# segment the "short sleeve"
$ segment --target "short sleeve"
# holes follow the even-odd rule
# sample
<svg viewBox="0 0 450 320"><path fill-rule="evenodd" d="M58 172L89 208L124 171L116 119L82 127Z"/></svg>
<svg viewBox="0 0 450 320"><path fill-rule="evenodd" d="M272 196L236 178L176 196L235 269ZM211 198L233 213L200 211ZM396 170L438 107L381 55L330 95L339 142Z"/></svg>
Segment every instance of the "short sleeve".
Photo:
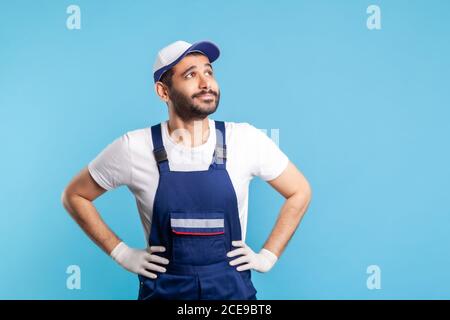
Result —
<svg viewBox="0 0 450 320"><path fill-rule="evenodd" d="M125 134L111 143L103 150L88 164L88 169L93 179L104 189L109 190L116 188L122 185L131 185L131 178L132 166L129 145L129 138L127 134Z"/></svg>
<svg viewBox="0 0 450 320"><path fill-rule="evenodd" d="M251 134L249 135L253 141L249 144L251 147L253 155L254 153L252 164L252 175L257 176L266 181L272 180L278 177L284 170L287 167L289 160L288 158L274 141L265 133L261 130L256 128L248 123Z"/></svg>

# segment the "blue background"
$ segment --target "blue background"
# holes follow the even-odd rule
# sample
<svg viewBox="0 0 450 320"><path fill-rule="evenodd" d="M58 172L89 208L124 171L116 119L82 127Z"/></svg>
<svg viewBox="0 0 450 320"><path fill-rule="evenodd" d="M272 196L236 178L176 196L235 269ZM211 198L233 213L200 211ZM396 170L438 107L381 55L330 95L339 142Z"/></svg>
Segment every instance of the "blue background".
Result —
<svg viewBox="0 0 450 320"><path fill-rule="evenodd" d="M167 119L166 107L154 94L151 70L157 50L180 38L190 42L206 39L216 42L223 53L214 65L222 96L218 112L211 118L250 123L259 128L280 130L280 147L307 177L313 189L313 199L308 212L277 265L267 274L252 273L259 299L450 299L450 223L449 78L450 72L449 1L270 1L189 1L41 1L2 1L0 12L0 118L2 182L0 186L0 299L136 299L138 286L137 277L123 270L89 240L62 207L60 196L70 179L107 145L123 133ZM142 247L145 242L133 195L125 188L118 188L95 201L96 206L108 224L132 246ZM261 180L254 180L251 185L247 242L253 249L259 249L271 230L283 201L282 197ZM371 3L381 7L382 30L368 30L366 9ZM81 7L81 30L68 30L66 9L71 3ZM81 290L68 290L66 268L73 263L81 268ZM366 285L368 265L378 265L381 269L381 290L369 290Z"/></svg>

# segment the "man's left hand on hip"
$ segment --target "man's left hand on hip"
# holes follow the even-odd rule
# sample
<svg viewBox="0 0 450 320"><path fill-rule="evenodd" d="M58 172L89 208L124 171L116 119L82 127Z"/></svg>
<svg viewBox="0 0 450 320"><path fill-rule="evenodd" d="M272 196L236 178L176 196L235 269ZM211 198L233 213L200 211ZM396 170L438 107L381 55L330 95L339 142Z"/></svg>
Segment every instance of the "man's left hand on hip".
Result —
<svg viewBox="0 0 450 320"><path fill-rule="evenodd" d="M242 241L232 241L232 245L238 248L231 251L227 253L227 257L231 257L240 256L235 259L230 261L230 266L241 265L236 268L238 272L252 269L262 273L267 272L272 268L278 259L276 255L270 251L264 248L258 253L256 253L248 246Z"/></svg>

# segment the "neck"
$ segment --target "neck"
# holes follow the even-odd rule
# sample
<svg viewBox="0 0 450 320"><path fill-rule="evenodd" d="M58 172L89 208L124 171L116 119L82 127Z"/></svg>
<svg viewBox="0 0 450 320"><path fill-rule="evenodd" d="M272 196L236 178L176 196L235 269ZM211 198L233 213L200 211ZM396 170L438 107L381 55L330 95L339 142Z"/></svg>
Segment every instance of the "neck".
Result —
<svg viewBox="0 0 450 320"><path fill-rule="evenodd" d="M210 133L209 122L208 116L201 120L184 121L178 117L169 117L168 124L168 131L171 138L177 143L182 143L186 146L191 147L195 147L204 144L208 139Z"/></svg>

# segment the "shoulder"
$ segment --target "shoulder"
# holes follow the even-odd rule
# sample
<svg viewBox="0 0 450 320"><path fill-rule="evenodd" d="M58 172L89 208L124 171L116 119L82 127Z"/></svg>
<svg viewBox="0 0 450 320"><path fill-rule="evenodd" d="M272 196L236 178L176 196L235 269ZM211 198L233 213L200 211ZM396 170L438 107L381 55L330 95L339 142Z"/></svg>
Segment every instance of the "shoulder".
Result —
<svg viewBox="0 0 450 320"><path fill-rule="evenodd" d="M141 128L132 130L125 133L124 136L125 136L130 139L142 139L142 138L150 135L151 133L150 127L145 127L147 128Z"/></svg>
<svg viewBox="0 0 450 320"><path fill-rule="evenodd" d="M142 128L128 131L119 136L118 136L105 147L102 152L103 158L122 159L129 158L131 153L137 150L142 149L142 147L149 144L150 139L150 128Z"/></svg>
<svg viewBox="0 0 450 320"><path fill-rule="evenodd" d="M258 129L251 124L247 122L225 122L225 128L230 132L236 133L236 132L240 133L241 132L253 132Z"/></svg>
<svg viewBox="0 0 450 320"><path fill-rule="evenodd" d="M227 132L227 136L231 138L244 139L244 140L249 139L256 139L260 138L264 134L261 129L256 128L256 127L248 122L225 122L225 127Z"/></svg>
<svg viewBox="0 0 450 320"><path fill-rule="evenodd" d="M140 146L144 145L148 145L151 141L151 131L150 127L145 127L147 128L141 128L132 130L125 133L122 137L122 139L126 139L128 143L131 148Z"/></svg>
<svg viewBox="0 0 450 320"><path fill-rule="evenodd" d="M114 141L110 143L110 145L106 148L111 156L124 157L133 157L137 153L141 153L152 147L151 135L150 131L150 127L147 128L135 129L126 132L121 135L116 137Z"/></svg>

